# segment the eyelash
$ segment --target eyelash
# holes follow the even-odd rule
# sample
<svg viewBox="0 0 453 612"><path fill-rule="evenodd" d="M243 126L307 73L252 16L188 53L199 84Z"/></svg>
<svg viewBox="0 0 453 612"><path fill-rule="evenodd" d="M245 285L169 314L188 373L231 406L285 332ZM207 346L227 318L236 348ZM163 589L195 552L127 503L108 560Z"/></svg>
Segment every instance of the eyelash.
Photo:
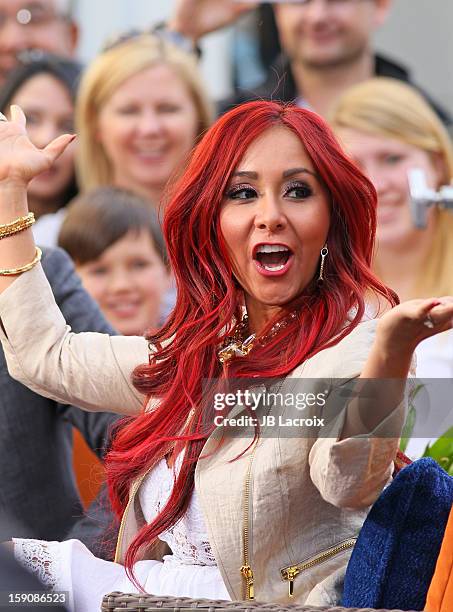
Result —
<svg viewBox="0 0 453 612"><path fill-rule="evenodd" d="M254 188L249 185L245 184L240 184L230 189L226 194L228 199L241 199L245 200L250 199L257 196L257 192ZM310 185L305 182L301 181L295 181L286 186L283 195L286 196L292 191L297 189L304 190L304 195L297 197L293 199L305 199L313 195L313 191ZM254 194L246 197L235 197L242 193L246 193L246 192Z"/></svg>
<svg viewBox="0 0 453 612"><path fill-rule="evenodd" d="M296 181L289 184L286 189L285 194L286 195L291 191L298 189L300 190L304 190L304 195L297 198L298 199L306 199L312 195L313 195L313 190L311 186L305 182L301 181Z"/></svg>
<svg viewBox="0 0 453 612"><path fill-rule="evenodd" d="M228 199L249 199L256 196L257 194L256 190L249 185L245 184L239 184L228 190L227 195ZM252 196L242 198L240 197L234 197L246 192L252 192Z"/></svg>

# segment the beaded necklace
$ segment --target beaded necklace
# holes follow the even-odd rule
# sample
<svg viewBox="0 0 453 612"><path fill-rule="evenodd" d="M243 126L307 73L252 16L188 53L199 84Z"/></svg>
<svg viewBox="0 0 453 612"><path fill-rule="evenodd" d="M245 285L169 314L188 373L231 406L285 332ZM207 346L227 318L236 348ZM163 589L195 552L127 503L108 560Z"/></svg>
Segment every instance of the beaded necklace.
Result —
<svg viewBox="0 0 453 612"><path fill-rule="evenodd" d="M292 311L286 317L275 323L268 333L263 336L256 339L256 334L246 334L249 330L248 317L246 313L240 322L236 325L232 334L225 339L221 348L218 353L219 362L223 364L235 357L244 357L248 355L255 345L264 346L267 342L273 338L292 321L297 317L297 311Z"/></svg>

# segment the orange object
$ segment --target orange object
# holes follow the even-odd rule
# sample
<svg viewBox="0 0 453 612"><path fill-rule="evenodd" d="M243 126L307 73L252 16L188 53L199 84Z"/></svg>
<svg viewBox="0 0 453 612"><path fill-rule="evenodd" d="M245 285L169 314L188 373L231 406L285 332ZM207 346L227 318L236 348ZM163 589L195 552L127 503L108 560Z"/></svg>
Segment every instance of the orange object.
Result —
<svg viewBox="0 0 453 612"><path fill-rule="evenodd" d="M426 603L424 608L425 612L453 612L453 506L452 506L444 535L440 552L436 565L435 570L428 592Z"/></svg>
<svg viewBox="0 0 453 612"><path fill-rule="evenodd" d="M105 471L102 463L88 446L79 431L73 428L73 464L80 495L85 508L87 508L96 496L105 477Z"/></svg>

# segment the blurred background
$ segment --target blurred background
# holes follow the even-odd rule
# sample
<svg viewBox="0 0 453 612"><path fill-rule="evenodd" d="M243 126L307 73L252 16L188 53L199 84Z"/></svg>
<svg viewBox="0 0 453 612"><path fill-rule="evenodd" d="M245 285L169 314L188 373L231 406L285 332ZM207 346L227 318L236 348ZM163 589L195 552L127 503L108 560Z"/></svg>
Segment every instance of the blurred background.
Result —
<svg viewBox="0 0 453 612"><path fill-rule="evenodd" d="M453 38L451 34L453 23L453 2L444 0L395 0L392 16L376 36L376 48L411 69L415 81L428 91L449 110L453 110ZM86 62L98 52L102 41L117 32L131 28L144 27L166 19L171 11L173 0L94 0L75 0L75 12L82 25L82 37L79 47L80 58ZM232 48L235 32L229 30L206 37L201 46L206 50L202 60L202 68L213 96L218 100L230 94L233 75Z"/></svg>

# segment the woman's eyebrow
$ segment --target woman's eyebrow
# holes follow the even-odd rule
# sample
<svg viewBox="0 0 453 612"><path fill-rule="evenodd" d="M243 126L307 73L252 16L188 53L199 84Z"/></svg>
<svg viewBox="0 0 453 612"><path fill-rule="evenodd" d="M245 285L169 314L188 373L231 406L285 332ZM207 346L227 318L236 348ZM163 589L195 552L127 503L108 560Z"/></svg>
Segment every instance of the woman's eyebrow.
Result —
<svg viewBox="0 0 453 612"><path fill-rule="evenodd" d="M282 173L282 178L288 178L293 176L297 174L305 173L309 174L319 180L319 176L315 172L308 169L304 167L298 167L292 168L287 170ZM259 177L258 173L251 171L237 171L233 173L232 177L244 177L252 179L256 181Z"/></svg>
<svg viewBox="0 0 453 612"><path fill-rule="evenodd" d="M315 172L308 169L304 167L297 167L284 171L282 174L283 178L288 178L297 174L305 173L309 174L319 180L319 177Z"/></svg>
<svg viewBox="0 0 453 612"><path fill-rule="evenodd" d="M256 180L258 177L258 173L250 171L237 171L233 173L232 177L245 177L250 178Z"/></svg>

